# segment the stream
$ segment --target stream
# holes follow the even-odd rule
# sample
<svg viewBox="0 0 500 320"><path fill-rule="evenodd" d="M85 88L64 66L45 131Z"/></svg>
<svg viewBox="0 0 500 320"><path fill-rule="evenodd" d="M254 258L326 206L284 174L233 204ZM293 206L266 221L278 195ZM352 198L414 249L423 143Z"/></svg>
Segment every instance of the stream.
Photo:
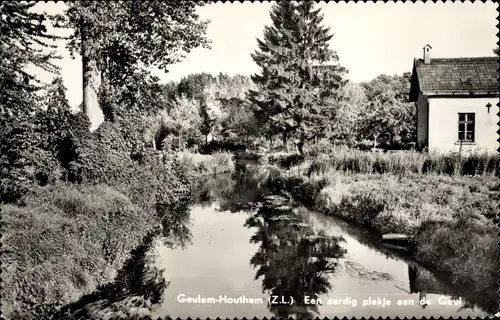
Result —
<svg viewBox="0 0 500 320"><path fill-rule="evenodd" d="M257 170L247 170L236 177L218 177L207 180L199 196L199 202L190 208L188 227L191 234L190 244L181 249L173 249L158 240L152 249L156 252L155 266L164 270L164 277L170 281L160 303L153 307L153 317L246 318L279 316L288 317L344 317L381 317L484 317L489 315L466 297L467 289L451 285L411 259L408 254L388 249L373 235L338 218L326 216L293 204L289 199L264 188L270 173Z"/></svg>
<svg viewBox="0 0 500 320"><path fill-rule="evenodd" d="M205 318L302 317L412 317L486 317L495 313L496 301L486 301L483 293L473 293L467 288L450 282L446 277L417 263L407 251L388 247L369 231L338 218L317 213L293 201L272 182L276 171L252 165L243 165L233 174L222 174L204 179L194 188L191 201L177 203L167 216L161 234L152 234L145 238L143 244L134 251L114 282L62 309L53 319L71 319L82 316L107 319L118 316L130 318L145 316L167 318Z"/></svg>

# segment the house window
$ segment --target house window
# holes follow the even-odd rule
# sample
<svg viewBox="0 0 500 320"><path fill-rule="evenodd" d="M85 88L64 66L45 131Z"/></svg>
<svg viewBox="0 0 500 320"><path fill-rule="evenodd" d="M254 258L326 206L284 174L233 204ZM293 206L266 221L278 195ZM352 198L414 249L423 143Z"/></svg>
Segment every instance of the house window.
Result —
<svg viewBox="0 0 500 320"><path fill-rule="evenodd" d="M475 114L473 113L459 113L458 116L458 139L459 141L470 142L474 142L475 132Z"/></svg>

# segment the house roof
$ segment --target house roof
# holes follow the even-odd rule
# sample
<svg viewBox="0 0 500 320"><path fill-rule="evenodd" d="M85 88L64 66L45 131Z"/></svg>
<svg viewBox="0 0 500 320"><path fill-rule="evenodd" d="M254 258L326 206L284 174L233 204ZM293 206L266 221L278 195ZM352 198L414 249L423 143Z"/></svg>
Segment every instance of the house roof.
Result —
<svg viewBox="0 0 500 320"><path fill-rule="evenodd" d="M415 59L413 67L412 81L410 93L410 100L415 102L418 98L418 93L421 92L427 95L486 94L498 94L499 90L499 86L498 82L499 74L497 70L499 66L497 61L499 57L492 57L462 58L439 58L431 59L429 64L425 64L423 59Z"/></svg>

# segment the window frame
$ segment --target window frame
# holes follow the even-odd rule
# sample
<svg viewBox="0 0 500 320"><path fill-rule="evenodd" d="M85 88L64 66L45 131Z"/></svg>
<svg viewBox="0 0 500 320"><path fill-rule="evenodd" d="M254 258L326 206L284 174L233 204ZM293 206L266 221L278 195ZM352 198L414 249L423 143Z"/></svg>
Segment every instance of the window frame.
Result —
<svg viewBox="0 0 500 320"><path fill-rule="evenodd" d="M460 143L475 143L475 112L462 112L458 114L458 120L457 122L458 126L457 131L458 137L457 141ZM461 125L463 125L463 130L460 129ZM471 138L467 139L470 133ZM463 117L463 120L460 118ZM461 136L463 137L461 140Z"/></svg>

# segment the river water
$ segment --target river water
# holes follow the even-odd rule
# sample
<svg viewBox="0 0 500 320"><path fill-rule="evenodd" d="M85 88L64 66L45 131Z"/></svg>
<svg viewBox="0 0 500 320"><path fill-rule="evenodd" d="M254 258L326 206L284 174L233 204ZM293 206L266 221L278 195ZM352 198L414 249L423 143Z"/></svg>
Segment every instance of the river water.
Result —
<svg viewBox="0 0 500 320"><path fill-rule="evenodd" d="M467 293L467 289L451 284L411 259L404 251L390 249L382 245L377 237L342 220L311 211L264 187L270 173L261 170L247 171L242 174L207 179L198 191L197 204L191 206L186 227L190 234L187 245L173 247L168 237L158 239L151 250L155 253L154 266L163 270L163 275L168 282L160 302L152 306L152 317L242 318L279 316L344 317L381 316L397 317L483 317L487 315Z"/></svg>

